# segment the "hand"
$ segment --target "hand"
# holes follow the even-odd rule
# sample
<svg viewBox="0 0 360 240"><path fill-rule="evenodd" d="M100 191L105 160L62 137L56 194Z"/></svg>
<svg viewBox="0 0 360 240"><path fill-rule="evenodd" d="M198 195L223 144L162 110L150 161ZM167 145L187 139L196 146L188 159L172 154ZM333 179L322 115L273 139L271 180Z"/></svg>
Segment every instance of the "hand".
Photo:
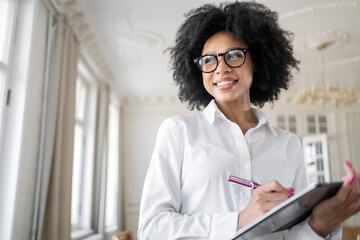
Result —
<svg viewBox="0 0 360 240"><path fill-rule="evenodd" d="M312 215L309 221L309 224L314 231L320 236L324 237L335 230L340 224L348 218L360 211L360 174L357 174L353 168L350 162L346 162L345 166L346 176L342 177L344 183L335 196L324 201L315 207L312 212ZM328 211L331 209L333 211Z"/></svg>
<svg viewBox="0 0 360 240"><path fill-rule="evenodd" d="M245 226L254 220L260 217L268 211L288 198L288 197L293 195L294 189L290 188L289 189L285 188L278 182L274 180L267 183L255 189L251 198L249 204L243 211L239 213L238 218L238 223L237 230Z"/></svg>

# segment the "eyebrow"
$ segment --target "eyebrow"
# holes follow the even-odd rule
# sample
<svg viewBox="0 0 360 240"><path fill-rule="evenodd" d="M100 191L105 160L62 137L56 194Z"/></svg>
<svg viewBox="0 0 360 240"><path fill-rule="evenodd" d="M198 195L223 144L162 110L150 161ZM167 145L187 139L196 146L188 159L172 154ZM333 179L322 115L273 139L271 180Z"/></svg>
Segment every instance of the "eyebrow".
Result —
<svg viewBox="0 0 360 240"><path fill-rule="evenodd" d="M221 53L224 53L230 50L240 48L242 47L231 47L227 49L223 52ZM210 54L217 55L215 54L219 54L214 51L209 51L211 52L208 52L202 55L202 56Z"/></svg>

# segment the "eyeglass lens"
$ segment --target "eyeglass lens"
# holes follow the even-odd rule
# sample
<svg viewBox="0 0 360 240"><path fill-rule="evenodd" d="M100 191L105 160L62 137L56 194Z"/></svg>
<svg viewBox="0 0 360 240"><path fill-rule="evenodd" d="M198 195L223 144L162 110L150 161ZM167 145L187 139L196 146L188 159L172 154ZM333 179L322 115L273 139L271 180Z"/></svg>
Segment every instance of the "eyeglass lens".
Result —
<svg viewBox="0 0 360 240"><path fill-rule="evenodd" d="M202 72L211 72L215 70L217 68L218 64L218 56L223 56L224 59L226 64L231 67L236 68L234 67L239 67L244 63L245 59L245 54L243 50L238 49L234 49L228 51L223 54L211 55L207 55L203 56L199 59L198 64Z"/></svg>

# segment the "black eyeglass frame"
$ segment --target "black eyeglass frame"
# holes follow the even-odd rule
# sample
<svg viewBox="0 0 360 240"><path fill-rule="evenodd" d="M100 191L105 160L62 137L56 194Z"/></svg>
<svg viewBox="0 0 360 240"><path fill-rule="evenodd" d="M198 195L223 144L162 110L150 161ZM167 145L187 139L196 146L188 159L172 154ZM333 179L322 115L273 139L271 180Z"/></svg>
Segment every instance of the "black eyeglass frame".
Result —
<svg viewBox="0 0 360 240"><path fill-rule="evenodd" d="M194 59L194 63L197 65L201 72L205 73L209 73L214 72L217 68L219 64L219 62L218 57L221 56L223 57L224 61L227 65L228 66L232 68L236 68L240 67L245 63L246 59L246 53L250 52L250 49L248 48L233 48L223 53L215 54L206 54ZM224 56L234 50L241 50L244 54L244 59L242 63L238 66L233 66L229 65ZM211 56L215 57L216 61L216 67L211 71L203 71L199 63L202 58L207 56Z"/></svg>

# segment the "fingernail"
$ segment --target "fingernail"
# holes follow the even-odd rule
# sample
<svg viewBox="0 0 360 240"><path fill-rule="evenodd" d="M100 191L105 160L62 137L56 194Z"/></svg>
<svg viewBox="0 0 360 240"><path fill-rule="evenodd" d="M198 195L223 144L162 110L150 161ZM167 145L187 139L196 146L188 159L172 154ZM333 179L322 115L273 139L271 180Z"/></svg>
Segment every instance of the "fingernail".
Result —
<svg viewBox="0 0 360 240"><path fill-rule="evenodd" d="M346 176L346 174L342 174L340 177L342 178Z"/></svg>
<svg viewBox="0 0 360 240"><path fill-rule="evenodd" d="M348 183L348 184L352 184L353 180L354 182L355 176L356 175L353 175L349 178Z"/></svg>
<svg viewBox="0 0 360 240"><path fill-rule="evenodd" d="M352 168L352 164L348 161L346 161L346 165L351 168Z"/></svg>
<svg viewBox="0 0 360 240"><path fill-rule="evenodd" d="M293 190L292 192L289 188L287 191L290 196L293 196L294 195Z"/></svg>
<svg viewBox="0 0 360 240"><path fill-rule="evenodd" d="M292 193L293 192L296 190L294 188L288 188L288 191L289 189Z"/></svg>

